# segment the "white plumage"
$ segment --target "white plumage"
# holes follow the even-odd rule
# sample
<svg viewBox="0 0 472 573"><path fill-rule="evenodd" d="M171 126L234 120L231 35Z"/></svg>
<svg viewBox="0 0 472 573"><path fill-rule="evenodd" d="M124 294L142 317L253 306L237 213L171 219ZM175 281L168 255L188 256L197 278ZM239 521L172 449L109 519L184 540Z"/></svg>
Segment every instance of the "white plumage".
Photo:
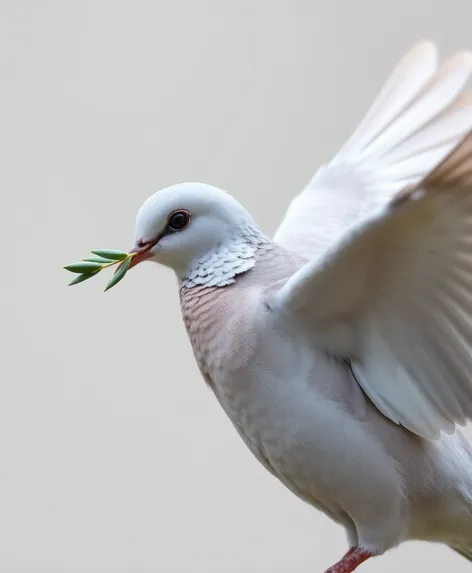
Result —
<svg viewBox="0 0 472 573"><path fill-rule="evenodd" d="M386 202L406 186L417 183L437 165L457 144L472 126L472 94L462 91L472 71L472 54L465 52L455 54L438 68L436 48L430 42L420 42L400 62L354 133L331 162L318 170L308 185L290 204L286 215L273 238L276 242L311 259L330 245L346 231L346 227L358 221Z"/></svg>
<svg viewBox="0 0 472 573"><path fill-rule="evenodd" d="M438 68L435 47L422 41L400 63L356 131L330 163L322 167L291 204L273 240L267 238L247 212L224 191L194 182L161 190L147 200L138 214L134 264L147 258L173 268L178 276L183 317L201 372L248 447L261 463L295 494L343 525L352 550L328 572L349 573L364 561L411 538L446 543L472 561L472 450L456 427L472 419L472 96L463 89L472 70L472 54L459 52Z"/></svg>

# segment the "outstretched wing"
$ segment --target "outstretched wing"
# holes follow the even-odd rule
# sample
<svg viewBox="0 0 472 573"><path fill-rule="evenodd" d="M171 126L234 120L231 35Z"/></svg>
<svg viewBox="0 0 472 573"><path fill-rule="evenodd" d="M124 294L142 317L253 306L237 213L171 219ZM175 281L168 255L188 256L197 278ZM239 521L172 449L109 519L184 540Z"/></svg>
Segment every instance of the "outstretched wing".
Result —
<svg viewBox="0 0 472 573"><path fill-rule="evenodd" d="M311 259L321 253L338 239L349 225L357 222L381 205L385 205L394 194L407 185L416 184L440 162L459 142L472 126L472 107L468 98L464 101L462 90L472 70L472 54L461 52L454 55L438 69L436 48L430 42L420 42L400 62L355 132L330 163L320 168L305 189L293 199L279 228L274 237L275 241L290 250Z"/></svg>
<svg viewBox="0 0 472 573"><path fill-rule="evenodd" d="M443 431L452 432L456 424L463 424L472 419L472 131L448 157L418 185L408 188L388 205L380 208L366 221L353 227L334 247L317 261L311 261L291 277L271 299L272 306L304 323L318 345L324 344L326 351L350 356L356 378L378 409L393 421L424 437L435 438Z"/></svg>

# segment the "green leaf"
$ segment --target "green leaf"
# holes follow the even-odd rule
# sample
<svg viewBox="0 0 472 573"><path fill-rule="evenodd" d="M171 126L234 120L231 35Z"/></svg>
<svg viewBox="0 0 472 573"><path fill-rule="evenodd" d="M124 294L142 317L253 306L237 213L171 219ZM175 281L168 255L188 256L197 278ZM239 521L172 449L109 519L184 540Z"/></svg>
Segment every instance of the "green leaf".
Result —
<svg viewBox="0 0 472 573"><path fill-rule="evenodd" d="M116 261L106 258L96 256L94 257L87 257L83 259L83 261L90 262L94 262L102 264L109 264Z"/></svg>
<svg viewBox="0 0 472 573"><path fill-rule="evenodd" d="M112 260L125 260L128 256L128 254L121 251L115 250L94 250L90 252L100 257L101 257Z"/></svg>
<svg viewBox="0 0 472 573"><path fill-rule="evenodd" d="M93 272L101 269L101 265L97 263L91 262L77 262L63 267L64 269L74 273L82 273L89 274Z"/></svg>
<svg viewBox="0 0 472 573"><path fill-rule="evenodd" d="M108 283L105 288L105 292L111 288L117 284L118 282L122 280L129 268L132 258L130 257L123 262L121 266L117 271L112 278Z"/></svg>
<svg viewBox="0 0 472 573"><path fill-rule="evenodd" d="M72 286L79 283L89 279L90 278L94 276L99 272L97 271L96 271L92 273L78 275L77 277L70 282L68 286Z"/></svg>

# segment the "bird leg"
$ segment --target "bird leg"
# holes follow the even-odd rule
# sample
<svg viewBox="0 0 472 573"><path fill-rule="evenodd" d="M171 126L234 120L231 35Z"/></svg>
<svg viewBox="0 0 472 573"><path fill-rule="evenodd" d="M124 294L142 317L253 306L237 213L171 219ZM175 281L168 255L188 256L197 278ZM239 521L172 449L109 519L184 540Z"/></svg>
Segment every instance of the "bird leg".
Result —
<svg viewBox="0 0 472 573"><path fill-rule="evenodd" d="M360 548L351 548L341 560L327 570L325 573L351 573L361 564L374 555Z"/></svg>

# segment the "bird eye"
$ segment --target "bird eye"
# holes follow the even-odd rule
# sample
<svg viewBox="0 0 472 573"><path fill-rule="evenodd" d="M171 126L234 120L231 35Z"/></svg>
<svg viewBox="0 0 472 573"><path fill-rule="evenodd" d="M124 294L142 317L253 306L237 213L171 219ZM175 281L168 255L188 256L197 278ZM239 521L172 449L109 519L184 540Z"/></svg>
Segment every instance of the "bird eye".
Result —
<svg viewBox="0 0 472 573"><path fill-rule="evenodd" d="M184 210L179 210L181 211L176 211L171 214L168 219L168 228L172 231L179 231L185 228L188 224L190 220L190 213Z"/></svg>

